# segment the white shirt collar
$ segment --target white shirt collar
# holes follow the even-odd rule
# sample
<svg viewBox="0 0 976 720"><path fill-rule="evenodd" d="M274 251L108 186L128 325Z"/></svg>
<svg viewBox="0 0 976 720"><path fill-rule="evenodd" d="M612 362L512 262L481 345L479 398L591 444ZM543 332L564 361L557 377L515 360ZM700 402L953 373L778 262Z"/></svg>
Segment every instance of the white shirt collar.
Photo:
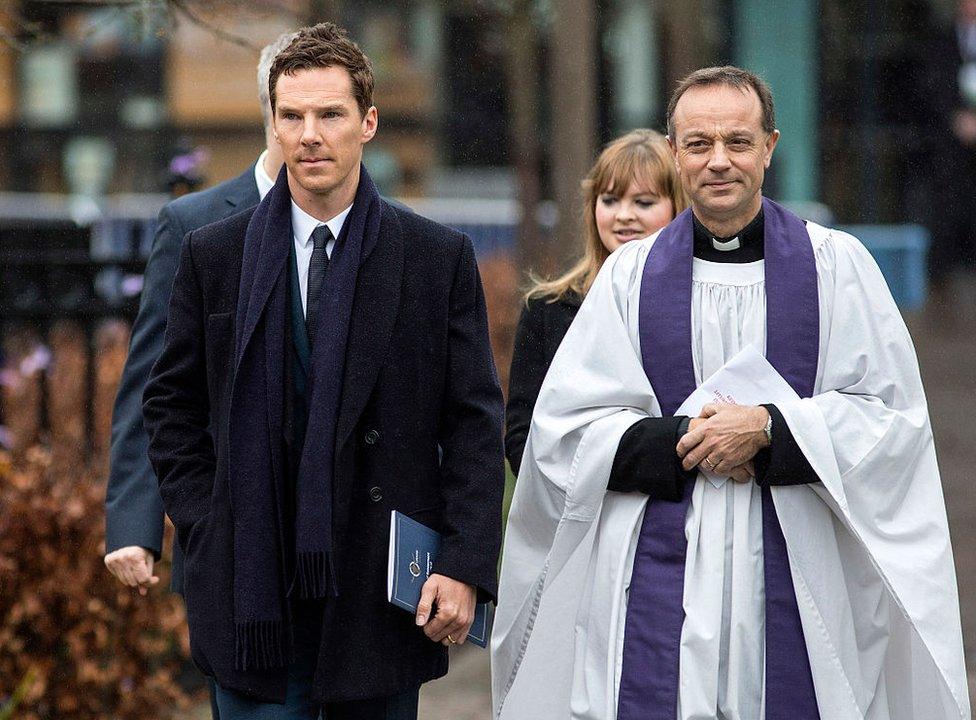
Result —
<svg viewBox="0 0 976 720"><path fill-rule="evenodd" d="M330 220L323 222L305 212L292 199L291 204L291 216L294 239L299 245L307 247L311 242L311 235L314 229L320 225L327 225L334 238L338 238L345 220L352 208L352 204Z"/></svg>
<svg viewBox="0 0 976 720"><path fill-rule="evenodd" d="M275 179L271 178L266 171L264 166L264 162L268 154L268 150L266 148L260 155L254 169L255 180L260 198L263 199L275 184Z"/></svg>

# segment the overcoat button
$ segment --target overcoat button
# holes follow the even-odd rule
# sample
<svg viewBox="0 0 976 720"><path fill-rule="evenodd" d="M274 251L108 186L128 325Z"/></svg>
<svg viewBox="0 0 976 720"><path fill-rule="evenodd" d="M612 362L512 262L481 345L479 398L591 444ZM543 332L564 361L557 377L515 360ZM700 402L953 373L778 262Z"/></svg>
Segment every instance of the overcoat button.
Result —
<svg viewBox="0 0 976 720"><path fill-rule="evenodd" d="M379 433L376 429L371 429L366 432L364 438L366 444L371 445L375 445L379 437Z"/></svg>
<svg viewBox="0 0 976 720"><path fill-rule="evenodd" d="M380 487L377 486L370 489L369 494L371 500L375 502L379 502L383 497L382 491Z"/></svg>

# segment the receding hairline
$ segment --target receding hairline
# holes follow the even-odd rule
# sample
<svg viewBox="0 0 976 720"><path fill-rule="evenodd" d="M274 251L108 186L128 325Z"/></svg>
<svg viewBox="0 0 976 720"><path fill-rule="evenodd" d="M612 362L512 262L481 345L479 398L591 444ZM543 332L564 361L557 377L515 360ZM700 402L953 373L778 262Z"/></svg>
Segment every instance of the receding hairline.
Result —
<svg viewBox="0 0 976 720"><path fill-rule="evenodd" d="M757 74L736 66L720 66L701 68L691 73L678 82L667 103L667 131L670 137L674 132L674 119L676 107L682 97L690 90L697 87L729 86L739 88L751 87L760 101L761 113L761 126L768 135L776 131L774 98L770 86Z"/></svg>
<svg viewBox="0 0 976 720"><path fill-rule="evenodd" d="M738 91L752 98L755 102L755 108L758 115L758 129L760 133L767 133L764 124L764 108L758 92L751 84L739 85L717 79L714 83L694 85L687 88L676 101L671 118L672 134L668 136L670 141L677 142L677 123L682 100L688 95L696 91L706 92L726 88ZM742 133L754 133L757 128L741 127L735 127L726 134L731 135Z"/></svg>

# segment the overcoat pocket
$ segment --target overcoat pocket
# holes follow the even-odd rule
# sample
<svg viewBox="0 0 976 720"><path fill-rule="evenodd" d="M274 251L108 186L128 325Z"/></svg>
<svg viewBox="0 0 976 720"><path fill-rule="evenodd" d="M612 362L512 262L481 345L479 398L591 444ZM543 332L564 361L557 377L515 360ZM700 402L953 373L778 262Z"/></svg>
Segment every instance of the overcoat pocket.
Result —
<svg viewBox="0 0 976 720"><path fill-rule="evenodd" d="M219 385L229 376L230 362L233 355L233 316L231 312L209 314L206 319L205 338L208 388L212 408L219 404L220 392L223 388Z"/></svg>

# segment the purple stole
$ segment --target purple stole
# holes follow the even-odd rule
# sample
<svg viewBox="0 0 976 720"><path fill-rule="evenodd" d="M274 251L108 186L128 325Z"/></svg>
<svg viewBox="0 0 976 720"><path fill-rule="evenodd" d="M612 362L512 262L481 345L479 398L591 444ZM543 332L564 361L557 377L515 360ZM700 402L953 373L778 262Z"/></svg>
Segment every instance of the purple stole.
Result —
<svg viewBox="0 0 976 720"><path fill-rule="evenodd" d="M618 701L618 720L673 720L677 717L680 637L684 620L683 593L686 552L685 520L695 482L688 482L681 502L648 501L636 549L626 618L622 671ZM682 213L660 233L645 262L640 293L639 333L643 366L665 415L670 417L697 386L692 357L691 312L693 246L693 223L690 209ZM819 352L819 298L814 254L804 222L775 203L763 198L767 342L767 359L802 398L813 395ZM768 486L762 489L765 601L765 720L819 720L815 691L792 582L786 545Z"/></svg>

